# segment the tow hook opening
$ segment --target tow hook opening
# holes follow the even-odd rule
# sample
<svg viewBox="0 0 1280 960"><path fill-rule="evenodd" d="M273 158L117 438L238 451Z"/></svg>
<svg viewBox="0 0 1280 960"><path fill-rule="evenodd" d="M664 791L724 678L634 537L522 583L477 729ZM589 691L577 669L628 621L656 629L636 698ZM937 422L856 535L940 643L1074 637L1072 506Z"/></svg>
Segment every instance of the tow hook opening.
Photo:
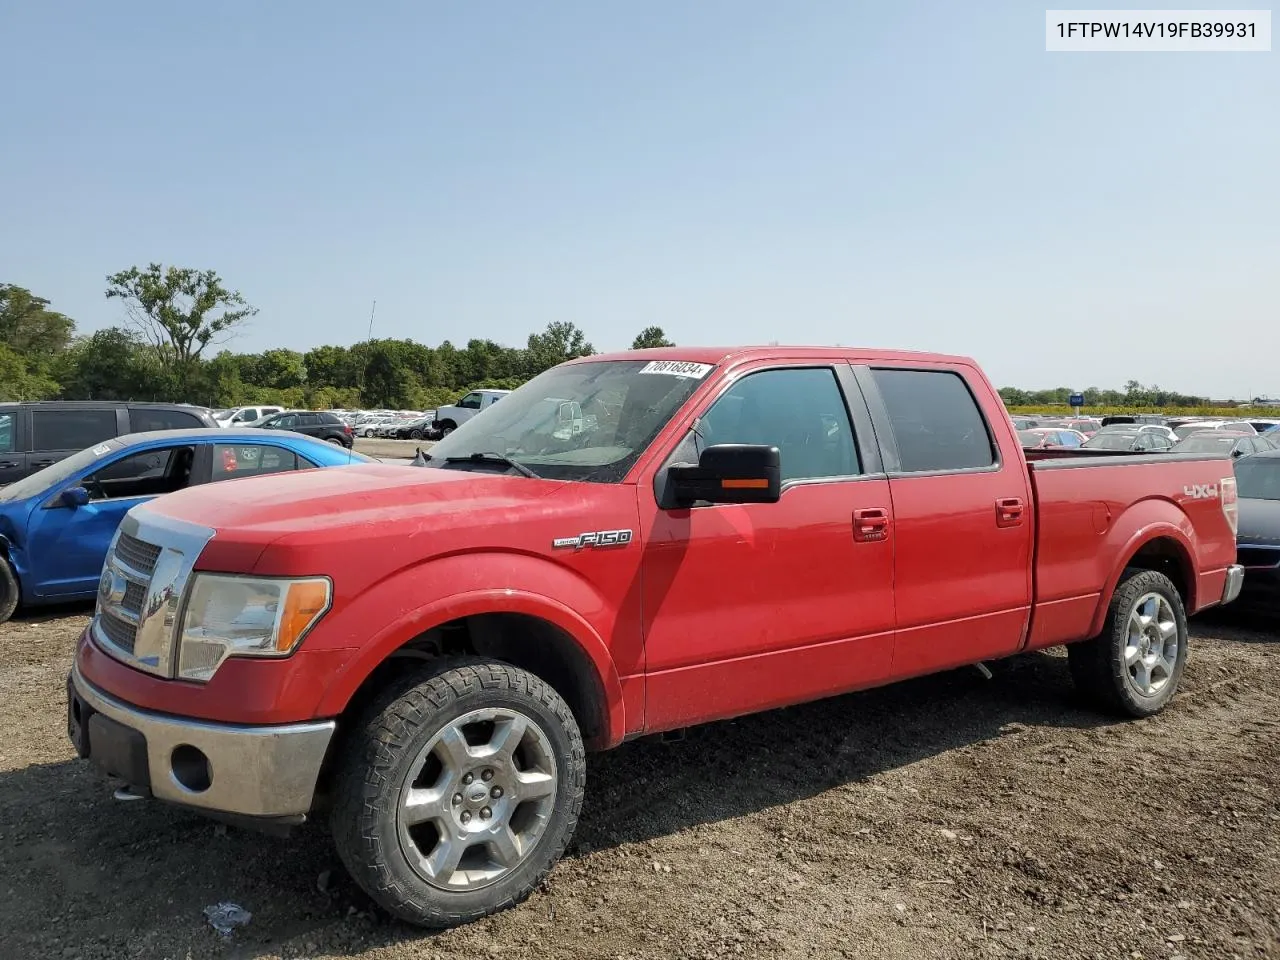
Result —
<svg viewBox="0 0 1280 960"><path fill-rule="evenodd" d="M171 755L171 765L172 775L179 785L195 794L208 790L212 783L211 767L207 756L199 749L188 744L182 744L175 747Z"/></svg>

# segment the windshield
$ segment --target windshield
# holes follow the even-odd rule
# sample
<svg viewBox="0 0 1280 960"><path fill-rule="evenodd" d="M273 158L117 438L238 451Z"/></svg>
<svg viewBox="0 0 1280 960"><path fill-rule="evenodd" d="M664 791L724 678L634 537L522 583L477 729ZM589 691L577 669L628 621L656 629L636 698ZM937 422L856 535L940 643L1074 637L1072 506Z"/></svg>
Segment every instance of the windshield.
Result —
<svg viewBox="0 0 1280 960"><path fill-rule="evenodd" d="M1230 451L1239 439L1239 437L1219 434L1210 431L1194 435L1176 445L1173 452L1182 453L1220 452L1225 453Z"/></svg>
<svg viewBox="0 0 1280 960"><path fill-rule="evenodd" d="M0 501L9 501L27 499L61 483L79 471L105 456L121 448L122 444L117 440L110 440L79 452L8 486L0 489Z"/></svg>
<svg viewBox="0 0 1280 960"><path fill-rule="evenodd" d="M429 466L493 470L496 462L446 463L446 458L467 458L479 454L497 454L522 464L542 478L618 482L714 367L708 364L622 360L565 364L546 371L469 420L429 450Z"/></svg>
<svg viewBox="0 0 1280 960"><path fill-rule="evenodd" d="M1181 425L1173 429L1175 434L1179 439L1184 439L1197 432L1215 428L1212 424L1207 425L1203 423L1196 422Z"/></svg>
<svg viewBox="0 0 1280 960"><path fill-rule="evenodd" d="M1128 451L1132 449L1137 435L1132 433L1108 432L1104 430L1090 438L1083 444L1083 448L1089 449L1120 450Z"/></svg>
<svg viewBox="0 0 1280 960"><path fill-rule="evenodd" d="M1280 459L1269 456L1258 458L1247 458L1237 462L1235 470L1238 496L1242 498L1255 499L1280 500Z"/></svg>

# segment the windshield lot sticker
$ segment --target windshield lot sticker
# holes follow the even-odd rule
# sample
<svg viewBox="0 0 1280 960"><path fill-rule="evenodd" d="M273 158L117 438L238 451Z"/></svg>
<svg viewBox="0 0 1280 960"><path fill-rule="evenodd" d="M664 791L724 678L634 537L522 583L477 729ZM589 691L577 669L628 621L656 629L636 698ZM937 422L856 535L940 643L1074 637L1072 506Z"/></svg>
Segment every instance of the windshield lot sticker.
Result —
<svg viewBox="0 0 1280 960"><path fill-rule="evenodd" d="M675 376L684 378L701 379L712 369L714 365L684 361L651 361L638 372L642 374L657 374Z"/></svg>
<svg viewBox="0 0 1280 960"><path fill-rule="evenodd" d="M106 443L93 447L92 451L95 456L101 456L109 452L111 448Z"/></svg>

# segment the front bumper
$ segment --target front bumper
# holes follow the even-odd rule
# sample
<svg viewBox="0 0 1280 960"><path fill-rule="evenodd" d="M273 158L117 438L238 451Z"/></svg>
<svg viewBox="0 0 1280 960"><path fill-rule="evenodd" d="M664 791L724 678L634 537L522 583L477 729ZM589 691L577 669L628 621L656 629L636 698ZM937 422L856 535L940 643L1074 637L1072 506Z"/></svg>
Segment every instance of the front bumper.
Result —
<svg viewBox="0 0 1280 960"><path fill-rule="evenodd" d="M219 814L246 818L301 819L311 810L323 761L337 724L333 720L265 726L221 724L146 711L119 700L90 684L74 666L68 681L68 734L78 753L105 772L158 799Z"/></svg>
<svg viewBox="0 0 1280 960"><path fill-rule="evenodd" d="M1230 603L1239 597L1244 582L1245 568L1239 564L1233 564L1227 568L1222 597L1220 603L1225 604Z"/></svg>

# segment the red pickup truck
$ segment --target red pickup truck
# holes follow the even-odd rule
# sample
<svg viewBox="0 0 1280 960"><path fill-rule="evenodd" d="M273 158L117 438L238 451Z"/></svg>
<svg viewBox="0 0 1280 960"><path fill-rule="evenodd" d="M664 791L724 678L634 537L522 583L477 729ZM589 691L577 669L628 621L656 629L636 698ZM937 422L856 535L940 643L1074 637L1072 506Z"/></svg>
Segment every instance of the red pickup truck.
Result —
<svg viewBox="0 0 1280 960"><path fill-rule="evenodd" d="M138 793L263 827L286 827L323 813L350 873L389 912L414 923L440 926L474 919L523 899L567 847L583 801L586 753L634 738L1066 643L1074 680L1103 709L1141 718L1163 708L1176 690L1187 653L1187 614L1235 599L1243 576L1235 561L1236 486L1229 460L1174 456L1093 457L1062 451L1024 454L995 390L969 359L901 352L779 347L638 351L576 360L542 374L434 446L424 469L380 464L250 479L190 489L136 508L125 518L104 567L95 615L79 644L68 686L69 733L79 753Z"/></svg>

